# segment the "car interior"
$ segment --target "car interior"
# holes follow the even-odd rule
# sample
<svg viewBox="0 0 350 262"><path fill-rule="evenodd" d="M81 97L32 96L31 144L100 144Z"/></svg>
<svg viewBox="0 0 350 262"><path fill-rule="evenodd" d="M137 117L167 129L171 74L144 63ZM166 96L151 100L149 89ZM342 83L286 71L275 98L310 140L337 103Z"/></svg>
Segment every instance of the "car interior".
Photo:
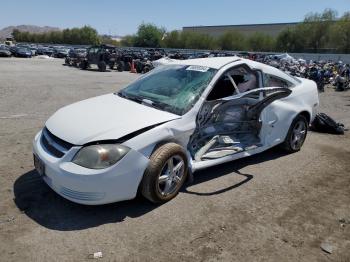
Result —
<svg viewBox="0 0 350 262"><path fill-rule="evenodd" d="M246 92L254 89L259 88L259 83L258 79L259 75L256 71L251 70L248 66L244 65L240 66L232 69L223 74L219 80L215 84L212 90L206 99L209 101L215 100Z"/></svg>
<svg viewBox="0 0 350 262"><path fill-rule="evenodd" d="M220 158L223 157L262 146L259 134L262 126L260 115L264 108L277 99L288 96L291 92L288 88L275 88L266 92L259 89L260 75L257 71L252 70L243 64L241 66L230 69L218 80L209 94L198 114L196 122L196 129L190 139L188 148L192 156L195 161L201 161ZM238 94L246 93L238 98L226 99L222 99Z"/></svg>

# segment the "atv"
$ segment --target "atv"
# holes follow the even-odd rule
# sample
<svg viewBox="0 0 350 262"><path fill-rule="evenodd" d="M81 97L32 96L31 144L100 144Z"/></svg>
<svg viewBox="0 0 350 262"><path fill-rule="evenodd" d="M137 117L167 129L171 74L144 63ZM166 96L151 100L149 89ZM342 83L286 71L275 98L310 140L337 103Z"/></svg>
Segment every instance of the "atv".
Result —
<svg viewBox="0 0 350 262"><path fill-rule="evenodd" d="M112 61L111 60L116 51L116 47L112 45L107 45L103 44L105 45L92 46L87 49L87 54L85 59L80 62L80 68L84 70L89 69L90 65L94 64L98 66L99 71L103 72L107 70L106 69L107 65L111 66Z"/></svg>
<svg viewBox="0 0 350 262"><path fill-rule="evenodd" d="M82 48L78 49L70 49L70 50L67 57L65 59L65 64L69 66L75 66L75 67L79 66L82 61L86 58L86 50Z"/></svg>

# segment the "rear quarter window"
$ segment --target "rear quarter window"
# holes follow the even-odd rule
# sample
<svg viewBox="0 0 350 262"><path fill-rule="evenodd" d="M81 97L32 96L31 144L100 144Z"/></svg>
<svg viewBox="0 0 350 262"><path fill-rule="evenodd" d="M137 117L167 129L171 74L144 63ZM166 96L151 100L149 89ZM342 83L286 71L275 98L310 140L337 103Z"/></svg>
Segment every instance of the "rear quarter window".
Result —
<svg viewBox="0 0 350 262"><path fill-rule="evenodd" d="M276 76L269 74L264 74L263 81L264 87L280 87L289 88L294 86L294 84L286 80Z"/></svg>

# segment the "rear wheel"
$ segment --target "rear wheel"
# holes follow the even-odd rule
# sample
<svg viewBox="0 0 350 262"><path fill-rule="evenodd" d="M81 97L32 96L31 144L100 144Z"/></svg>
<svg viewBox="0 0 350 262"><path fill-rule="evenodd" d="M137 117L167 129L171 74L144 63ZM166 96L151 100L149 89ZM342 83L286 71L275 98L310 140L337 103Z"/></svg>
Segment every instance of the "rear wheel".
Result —
<svg viewBox="0 0 350 262"><path fill-rule="evenodd" d="M146 65L143 70L143 73L146 73L150 71L152 69L147 65Z"/></svg>
<svg viewBox="0 0 350 262"><path fill-rule="evenodd" d="M80 68L84 70L86 70L88 67L88 62L84 60L80 62Z"/></svg>
<svg viewBox="0 0 350 262"><path fill-rule="evenodd" d="M104 61L100 61L98 64L98 68L100 72L105 72L106 70L106 63Z"/></svg>
<svg viewBox="0 0 350 262"><path fill-rule="evenodd" d="M136 62L135 65L137 74L138 73L142 73L143 69L143 66L141 62Z"/></svg>
<svg viewBox="0 0 350 262"><path fill-rule="evenodd" d="M308 123L307 119L302 115L298 115L293 121L290 127L286 138L282 146L287 152L292 152L290 153L296 152L300 150L305 140L307 135Z"/></svg>
<svg viewBox="0 0 350 262"><path fill-rule="evenodd" d="M124 62L124 71L130 71L131 67L131 63L129 62Z"/></svg>
<svg viewBox="0 0 350 262"><path fill-rule="evenodd" d="M117 65L117 69L119 72L123 72L124 70L125 63L122 61L118 61Z"/></svg>
<svg viewBox="0 0 350 262"><path fill-rule="evenodd" d="M154 203L164 203L174 198L178 193L186 179L188 168L188 164L186 154L182 147L180 145L173 143L168 143L158 148L151 156L149 165L146 170L141 184L141 191L143 196Z"/></svg>

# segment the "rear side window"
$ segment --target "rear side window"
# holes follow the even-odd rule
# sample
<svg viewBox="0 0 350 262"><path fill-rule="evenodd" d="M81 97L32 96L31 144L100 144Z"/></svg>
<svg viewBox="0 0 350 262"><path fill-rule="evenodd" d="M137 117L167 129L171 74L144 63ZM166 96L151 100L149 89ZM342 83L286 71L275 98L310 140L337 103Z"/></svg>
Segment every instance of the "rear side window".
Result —
<svg viewBox="0 0 350 262"><path fill-rule="evenodd" d="M88 53L93 54L98 52L98 49L96 48L90 48L88 52Z"/></svg>
<svg viewBox="0 0 350 262"><path fill-rule="evenodd" d="M231 81L232 78L236 86L239 93L243 93L251 90L259 88L259 81L258 74L254 71L250 69L247 65L244 64L230 69L220 77L220 78L215 84L213 88L207 98L208 102L209 101L215 100L227 97L237 94L236 89L234 85Z"/></svg>
<svg viewBox="0 0 350 262"><path fill-rule="evenodd" d="M286 80L273 75L268 74L264 74L264 87L282 87L286 88L293 87L294 85L294 84Z"/></svg>

